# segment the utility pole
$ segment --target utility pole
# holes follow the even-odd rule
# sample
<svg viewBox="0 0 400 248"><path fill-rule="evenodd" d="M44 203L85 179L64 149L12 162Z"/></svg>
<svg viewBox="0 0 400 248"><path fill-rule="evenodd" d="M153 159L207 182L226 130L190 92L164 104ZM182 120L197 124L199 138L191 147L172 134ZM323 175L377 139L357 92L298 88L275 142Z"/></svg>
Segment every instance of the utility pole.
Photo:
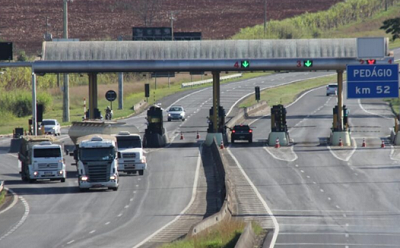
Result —
<svg viewBox="0 0 400 248"><path fill-rule="evenodd" d="M267 0L264 0L264 39L266 36L266 32L267 16Z"/></svg>
<svg viewBox="0 0 400 248"><path fill-rule="evenodd" d="M66 73L64 73L64 79L63 98L63 122L69 122L70 120L69 107L69 75ZM63 0L63 37L64 39L68 39L68 1L74 1L72 0Z"/></svg>
<svg viewBox="0 0 400 248"><path fill-rule="evenodd" d="M389 10L388 9L388 0L385 0L385 11Z"/></svg>
<svg viewBox="0 0 400 248"><path fill-rule="evenodd" d="M173 22L176 21L175 14L179 12L177 11L171 11L170 13L169 20L170 18L171 32L171 39L173 42L174 38L174 35Z"/></svg>

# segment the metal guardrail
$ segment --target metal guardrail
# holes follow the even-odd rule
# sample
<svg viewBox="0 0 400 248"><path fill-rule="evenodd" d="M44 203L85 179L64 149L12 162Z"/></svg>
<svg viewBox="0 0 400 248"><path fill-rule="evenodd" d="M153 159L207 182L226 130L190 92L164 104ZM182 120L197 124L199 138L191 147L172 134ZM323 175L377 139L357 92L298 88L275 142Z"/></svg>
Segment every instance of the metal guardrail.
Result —
<svg viewBox="0 0 400 248"><path fill-rule="evenodd" d="M214 82L213 81L213 79L206 79L208 80L195 81L197 82L183 83L181 84L181 88L189 87L210 83ZM238 73L240 74L235 74L227 76L221 77L220 78L221 81L232 79L238 78L242 77L242 73Z"/></svg>

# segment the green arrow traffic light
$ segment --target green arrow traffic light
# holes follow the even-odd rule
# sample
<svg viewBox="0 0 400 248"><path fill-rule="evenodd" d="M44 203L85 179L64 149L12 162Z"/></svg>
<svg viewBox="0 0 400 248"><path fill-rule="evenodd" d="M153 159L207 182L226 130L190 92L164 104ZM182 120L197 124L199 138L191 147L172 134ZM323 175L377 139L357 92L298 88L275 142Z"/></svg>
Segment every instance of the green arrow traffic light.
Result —
<svg viewBox="0 0 400 248"><path fill-rule="evenodd" d="M304 66L307 67L312 67L313 65L313 61L311 60L305 60L304 62Z"/></svg>
<svg viewBox="0 0 400 248"><path fill-rule="evenodd" d="M244 68L248 68L250 65L249 61L245 60L243 61L241 61L241 67Z"/></svg>

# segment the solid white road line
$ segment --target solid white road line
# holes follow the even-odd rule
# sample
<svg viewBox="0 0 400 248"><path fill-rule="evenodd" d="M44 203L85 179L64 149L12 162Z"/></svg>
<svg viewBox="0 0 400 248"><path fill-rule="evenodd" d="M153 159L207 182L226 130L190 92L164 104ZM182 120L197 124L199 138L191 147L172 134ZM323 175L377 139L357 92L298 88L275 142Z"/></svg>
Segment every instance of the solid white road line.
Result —
<svg viewBox="0 0 400 248"><path fill-rule="evenodd" d="M189 203L186 207L186 208L182 210L180 214L178 215L171 221L162 227L137 245L133 246L133 248L137 248L141 246L145 243L147 242L159 233L172 224L180 218L189 208L193 203L195 199L197 190L197 188L199 173L201 162L201 155L202 149L200 146L200 151L198 157L195 175L195 179L193 184L192 197Z"/></svg>
<svg viewBox="0 0 400 248"><path fill-rule="evenodd" d="M244 176L253 189L259 199L262 203L264 207L268 213L272 220L274 225L274 231L272 239L269 247L272 248L275 246L276 242L279 232L279 225L276 218L275 217L266 202L261 195L258 190L247 175L240 164L236 158L232 153L228 146L227 150L233 159Z"/></svg>
<svg viewBox="0 0 400 248"><path fill-rule="evenodd" d="M24 223L28 216L30 211L29 205L27 201L21 196L19 196L14 192L12 190L8 189L8 191L15 195L14 196L14 197L18 197L22 202L24 206L25 210L24 214L19 222L8 232L2 236L0 237L0 241L2 240L11 234L16 230Z"/></svg>

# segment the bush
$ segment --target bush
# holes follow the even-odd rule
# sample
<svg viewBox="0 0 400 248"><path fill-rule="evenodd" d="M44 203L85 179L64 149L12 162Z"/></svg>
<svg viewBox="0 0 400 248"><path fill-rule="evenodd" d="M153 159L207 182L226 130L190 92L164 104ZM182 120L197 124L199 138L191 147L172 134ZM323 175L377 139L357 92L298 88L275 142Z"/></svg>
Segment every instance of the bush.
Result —
<svg viewBox="0 0 400 248"><path fill-rule="evenodd" d="M14 92L0 92L0 108L1 112L11 112L14 116L18 117L22 117L27 116L32 114L32 97L31 92L25 91L18 91ZM39 93L37 96L37 104L43 104L44 112L47 107L51 105L52 101L52 97L46 93Z"/></svg>

